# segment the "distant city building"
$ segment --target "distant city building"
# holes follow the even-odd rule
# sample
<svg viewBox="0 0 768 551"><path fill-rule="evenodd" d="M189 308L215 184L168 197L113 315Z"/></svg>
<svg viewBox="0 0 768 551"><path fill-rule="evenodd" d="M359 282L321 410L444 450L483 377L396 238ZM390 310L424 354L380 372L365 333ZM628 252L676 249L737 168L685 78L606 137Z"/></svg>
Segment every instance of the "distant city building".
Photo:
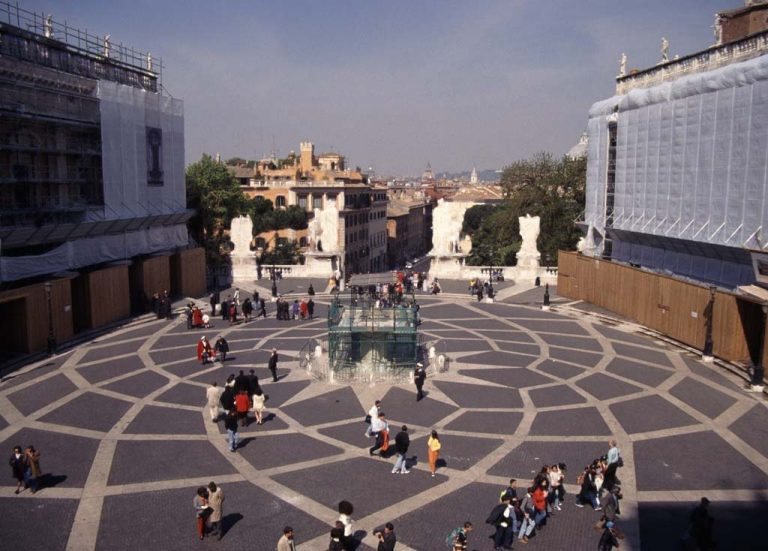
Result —
<svg viewBox="0 0 768 551"><path fill-rule="evenodd" d="M198 295L205 291L205 264L203 250L187 251L189 241L186 223L193 213L186 209L184 165L184 118L182 101L162 93L160 81L161 60L63 24L3 1L0 5L0 217L0 280L5 286L0 295L0 322L7 341L6 356L14 351L27 352L44 349L47 333L60 342L82 329L92 328L146 309L154 293ZM43 289L45 280L52 282L47 291ZM46 292L53 294L46 306Z"/></svg>
<svg viewBox="0 0 768 551"><path fill-rule="evenodd" d="M295 205L311 213L316 209L323 209L332 205L339 210L339 241L341 248L340 258L343 269L350 273L365 273L382 271L386 266L386 190L378 190L368 183L367 175L356 169L347 168L344 156L334 152L315 155L312 142L301 142L299 156L292 151L286 159L267 158L251 164L228 166L229 171L237 178L244 192L251 197L261 197L271 200L276 209ZM255 246L263 248L272 246L271 242L280 239L297 240L302 248L307 246L307 231L286 229L275 232L264 232L256 237Z"/></svg>
<svg viewBox="0 0 768 551"><path fill-rule="evenodd" d="M470 177L470 184L474 185L478 184L478 175L476 170L477 169L473 167Z"/></svg>
<svg viewBox="0 0 768 551"><path fill-rule="evenodd" d="M578 142L566 153L566 156L572 160L582 159L587 157L589 140L588 133L584 132L580 137Z"/></svg>
<svg viewBox="0 0 768 551"><path fill-rule="evenodd" d="M404 189L406 190L389 190L388 199L386 226L388 236L387 245L388 263L390 268L401 267L415 258L423 256L430 249L432 237L432 212L435 202L421 190Z"/></svg>
<svg viewBox="0 0 768 551"><path fill-rule="evenodd" d="M434 180L435 178L434 174L431 167L431 165L428 161L425 171L424 171L421 176L421 180L424 182L428 182Z"/></svg>
<svg viewBox="0 0 768 551"><path fill-rule="evenodd" d="M768 4L748 1L745 7L717 14L715 27L716 45L695 53L664 61L654 66L617 77L616 95L593 105L589 111L586 209L583 226L587 234L584 252L733 288L756 281L758 263L765 262L764 271L768 275L768 184L766 174L768 158Z"/></svg>

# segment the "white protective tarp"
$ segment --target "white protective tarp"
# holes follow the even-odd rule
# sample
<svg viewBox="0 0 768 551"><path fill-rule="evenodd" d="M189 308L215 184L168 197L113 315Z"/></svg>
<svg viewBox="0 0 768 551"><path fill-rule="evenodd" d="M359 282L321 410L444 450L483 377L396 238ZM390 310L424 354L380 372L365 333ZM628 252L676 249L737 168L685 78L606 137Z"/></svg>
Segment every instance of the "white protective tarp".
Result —
<svg viewBox="0 0 768 551"><path fill-rule="evenodd" d="M182 225L153 227L142 231L75 240L66 243L44 254L32 256L10 257L0 257L0 281L11 281L69 270L74 270L99 263L128 259L138 255L162 252L188 245L188 235L186 226Z"/></svg>
<svg viewBox="0 0 768 551"><path fill-rule="evenodd" d="M768 187L767 183L768 149L768 55L700 74L691 75L646 89L639 89L594 104L590 110L589 135L588 187L585 220L603 234L605 225L608 118L618 106L618 133L613 228L672 239L681 239L741 249L759 249L766 245L768 230ZM614 252L617 257L647 265L689 272L705 270L711 280L751 277L737 259L724 257L713 263L689 254L643 250L643 245L623 243ZM650 243L644 248L653 249L654 245Z"/></svg>

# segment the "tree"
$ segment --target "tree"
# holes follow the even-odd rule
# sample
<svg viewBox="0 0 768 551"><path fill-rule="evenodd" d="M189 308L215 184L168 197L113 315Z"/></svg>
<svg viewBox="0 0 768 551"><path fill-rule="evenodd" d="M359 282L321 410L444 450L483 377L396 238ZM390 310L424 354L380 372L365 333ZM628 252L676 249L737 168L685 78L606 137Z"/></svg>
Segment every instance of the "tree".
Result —
<svg viewBox="0 0 768 551"><path fill-rule="evenodd" d="M468 264L476 265L497 264L514 264L514 255L520 248L519 225L518 217L527 215L540 216L541 220L538 248L544 259L549 258L556 261L558 249L573 250L580 234L574 223L584 209L586 177L586 159L571 159L567 157L557 160L550 153L538 153L528 160L516 161L503 170L501 184L505 192L505 202L489 211L473 208L468 210L469 220L465 215L464 226L473 239L472 255L467 259ZM473 229L479 218L480 224Z"/></svg>
<svg viewBox="0 0 768 551"><path fill-rule="evenodd" d="M209 155L204 154L201 160L188 166L186 172L187 207L197 211L188 224L190 233L197 242L204 245L209 265L216 266L226 262L229 249L225 229L230 227L232 218L247 212L250 201L241 191L236 179L229 173L225 165L215 162Z"/></svg>
<svg viewBox="0 0 768 551"><path fill-rule="evenodd" d="M273 264L298 264L300 255L298 242L294 241L277 238L273 249L270 249L268 244L261 257L260 263L265 266Z"/></svg>

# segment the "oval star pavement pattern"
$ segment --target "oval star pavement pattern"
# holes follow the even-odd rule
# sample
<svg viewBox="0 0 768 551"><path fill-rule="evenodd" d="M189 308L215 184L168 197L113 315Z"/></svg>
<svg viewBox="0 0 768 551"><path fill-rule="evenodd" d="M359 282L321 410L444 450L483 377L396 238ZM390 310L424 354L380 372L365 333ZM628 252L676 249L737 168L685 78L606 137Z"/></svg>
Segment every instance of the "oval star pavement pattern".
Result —
<svg viewBox="0 0 768 551"><path fill-rule="evenodd" d="M758 549L754 520L768 518L768 410L762 396L747 395L736 377L687 353L618 325L608 325L569 308L548 312L520 303L477 304L468 297L421 298L422 331L449 355L449 371L427 381L427 397L418 404L411 386L336 386L314 381L298 368L298 351L308 338L324 335L326 306L317 304L318 321L281 323L273 318L230 327L218 319L214 329L190 332L180 320L140 322L10 375L0 385L0 438L8 455L15 444L39 447L47 486L35 495L14 496L9 472L0 493L0 531L8 548L47 550L237 548L272 551L284 525L293 525L300 550L327 549L328 533L339 499L349 499L355 506L355 528L363 541L359 549L376 548L372 528L393 521L401 549L441 550L446 533L468 518L475 524L470 549L492 549L491 530L484 521L511 476L528 482L544 463L567 462L569 490L564 507L526 547L550 550L594 549L599 536L592 528L600 513L574 507L575 476L583 466L606 451L609 437L618 439L626 465L618 472L624 487L621 526L628 536L621 549L676 549L691 507L705 494L711 499L720 549ZM265 425L243 428L244 445L236 454L228 451L222 426L211 422L202 411L206 384L253 366L270 396ZM407 423L411 436L411 474L391 475L393 459L369 458L362 418L376 397L380 397L393 429ZM224 490L225 537L222 541L195 542L192 502L195 488L214 479ZM227 335L232 350L227 364L201 367L193 356L199 335ZM426 465L426 435L435 427L443 439L441 468L433 479ZM269 348L280 349L280 382L271 383L265 366Z"/></svg>

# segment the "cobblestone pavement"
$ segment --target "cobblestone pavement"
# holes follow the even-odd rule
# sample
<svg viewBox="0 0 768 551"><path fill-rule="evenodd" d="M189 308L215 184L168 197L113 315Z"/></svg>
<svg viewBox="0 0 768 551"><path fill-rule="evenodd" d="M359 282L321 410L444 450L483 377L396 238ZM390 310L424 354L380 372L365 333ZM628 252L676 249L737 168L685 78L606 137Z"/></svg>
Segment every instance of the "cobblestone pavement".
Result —
<svg viewBox="0 0 768 551"><path fill-rule="evenodd" d="M580 313L545 312L528 304L542 293L536 289L518 303L477 304L470 298L422 298L423 333L442 342L451 359L449 372L427 380L427 397L417 404L412 386L334 386L314 381L298 368L297 354L307 338L324 334L325 305L317 304L318 321L281 323L273 318L232 326L218 320L211 330L189 331L182 322L153 321L103 336L70 352L10 375L0 385L0 441L9 455L13 446L33 444L41 450L45 479L42 491L15 496L9 471L0 492L0 528L6 548L37 550L240 548L272 551L284 525L294 526L300 550L327 549L328 533L339 499L355 504L354 523L363 550L376 547L372 529L392 520L399 539L398 549L438 550L451 529L468 519L475 523L470 549L491 550L490 529L484 521L510 477L520 479L522 487L544 463L566 462L569 468L566 505L525 548L553 550L595 549L599 535L592 528L600 513L574 506L575 476L583 466L606 451L609 437L617 438L626 466L618 471L625 490L620 525L628 536L621 549L677 549L690 509L703 494L711 498L719 549L764 549L754 524L768 517L768 410L762 396L748 395L731 375L685 352L618 326L592 321ZM244 444L235 454L228 451L222 426L211 422L202 411L207 383L254 366L269 397L266 423L243 428ZM411 431L410 475L392 475L393 459L369 458L362 417L375 398L380 398L393 428L405 423ZM195 542L192 500L196 487L214 480L224 489L224 540ZM195 344L203 332L212 340L226 334L232 350L226 365L200 366L195 360ZM443 448L438 476L431 478L426 463L426 435L434 427L442 434ZM273 346L280 348L280 382L272 383L266 375L267 351Z"/></svg>

